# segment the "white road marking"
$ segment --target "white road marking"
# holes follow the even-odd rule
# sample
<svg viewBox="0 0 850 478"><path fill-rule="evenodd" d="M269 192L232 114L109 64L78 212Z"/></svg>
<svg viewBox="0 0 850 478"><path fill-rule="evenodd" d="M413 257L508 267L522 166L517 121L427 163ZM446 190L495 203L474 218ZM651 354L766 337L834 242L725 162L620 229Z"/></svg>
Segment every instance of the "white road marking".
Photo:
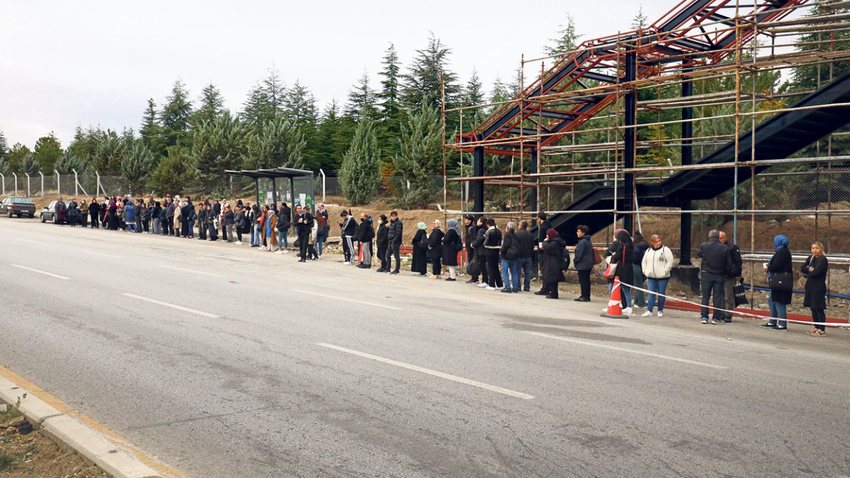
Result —
<svg viewBox="0 0 850 478"><path fill-rule="evenodd" d="M132 294L126 293L122 293L121 295L132 298L149 302L163 306L168 307L187 312L199 315L210 318L219 318L219 316L205 312L192 309L173 304L168 303Z"/></svg>
<svg viewBox="0 0 850 478"><path fill-rule="evenodd" d="M118 259L123 259L122 257L103 253L85 250L83 249L78 251L89 254L98 255L111 258Z"/></svg>
<svg viewBox="0 0 850 478"><path fill-rule="evenodd" d="M401 362L362 352L326 343L317 343L316 345L346 353L370 359L377 361L445 379L499 393L527 400L534 399L534 396L495 386L475 381L433 370Z"/></svg>
<svg viewBox="0 0 850 478"><path fill-rule="evenodd" d="M160 267L166 268L174 270L192 273L205 275L223 278L226 276L216 274L199 271L187 269L164 265L160 265Z"/></svg>
<svg viewBox="0 0 850 478"><path fill-rule="evenodd" d="M382 304L374 303L341 297L329 295L322 294L309 291L299 290L295 289L291 289L292 291L307 294L314 295L331 299L335 300L339 300L352 302L371 306L384 308L392 310L404 310L401 308L395 307Z"/></svg>
<svg viewBox="0 0 850 478"><path fill-rule="evenodd" d="M70 280L70 278L63 276L36 269L14 264L9 264L14 267L38 273L56 278L66 280Z"/></svg>
<svg viewBox="0 0 850 478"><path fill-rule="evenodd" d="M43 245L47 245L47 244L43 242L35 241L24 239L17 239L20 241L35 244Z"/></svg>
<svg viewBox="0 0 850 478"><path fill-rule="evenodd" d="M706 367L725 370L729 368L724 366L708 363L695 361L646 352L633 350L608 345L600 344L568 338L555 336L548 334L536 332L526 332L526 333L537 336L574 343L595 347L624 352L657 358Z"/></svg>

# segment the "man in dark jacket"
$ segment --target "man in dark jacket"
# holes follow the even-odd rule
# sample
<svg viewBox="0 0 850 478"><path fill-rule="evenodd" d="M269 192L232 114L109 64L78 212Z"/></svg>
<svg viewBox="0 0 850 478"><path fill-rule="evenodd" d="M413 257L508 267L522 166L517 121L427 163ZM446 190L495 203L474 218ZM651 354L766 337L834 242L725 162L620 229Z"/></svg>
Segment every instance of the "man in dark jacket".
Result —
<svg viewBox="0 0 850 478"><path fill-rule="evenodd" d="M475 261L477 270L481 276L481 280L478 284L479 287L486 287L489 283L489 276L486 265L485 242L485 234L487 230L486 222L486 218L482 216L477 219L475 233L475 238L472 243L474 254L473 260ZM478 282L478 273L471 278L476 282Z"/></svg>
<svg viewBox="0 0 850 478"><path fill-rule="evenodd" d="M516 224L513 222L508 222L506 226L505 232L499 254L501 265L501 270L504 286L501 292L508 293L517 293L520 289L519 274L517 264L520 246L516 238Z"/></svg>
<svg viewBox="0 0 850 478"><path fill-rule="evenodd" d="M403 224L398 215L397 211L392 211L390 215L391 222L388 228L388 247L387 254L388 268L386 272L389 274L399 274L400 266L400 247L402 243L403 228ZM389 271L392 266L392 257L394 257L397 265L393 271Z"/></svg>
<svg viewBox="0 0 850 478"><path fill-rule="evenodd" d="M726 305L724 287L727 275L734 270L730 249L719 240L720 232L712 229L709 233L709 241L701 244L698 253L698 257L702 258L701 265L702 308L701 313L702 324L707 324L709 312L708 305L713 294L713 304L715 308L712 315L711 323L716 324L724 322L726 313L721 311Z"/></svg>
<svg viewBox="0 0 850 478"><path fill-rule="evenodd" d="M375 236L370 217L365 213L361 213L361 222L357 229L356 236L361 248L363 259L356 267L368 269L371 268L372 256L372 240Z"/></svg>
<svg viewBox="0 0 850 478"><path fill-rule="evenodd" d="M297 236L299 244L299 262L306 262L307 251L314 218L308 211L303 210L302 206L300 204L296 206L295 215L292 222L295 224Z"/></svg>
<svg viewBox="0 0 850 478"><path fill-rule="evenodd" d="M576 246L574 257L574 265L578 273L581 292L580 296L574 301L583 302L590 302L590 290L591 286L590 279L592 270L594 266L594 252L589 233L589 227L584 225L578 225L577 232L578 242Z"/></svg>
<svg viewBox="0 0 850 478"><path fill-rule="evenodd" d="M173 221L175 213L176 205L171 198L167 198L168 205L165 210L166 212L166 227L163 229L166 231L166 235L170 236L174 234L174 230Z"/></svg>
<svg viewBox="0 0 850 478"><path fill-rule="evenodd" d="M279 251L288 252L288 232L291 226L292 216L292 211L285 202L283 202L278 213L277 227L279 232L278 239Z"/></svg>
<svg viewBox="0 0 850 478"><path fill-rule="evenodd" d="M387 217L383 214L379 217L378 224L378 228L376 236L377 256L381 262L381 266L376 272L389 272L389 266L387 261L388 235L389 229L387 223Z"/></svg>
<svg viewBox="0 0 850 478"><path fill-rule="evenodd" d="M492 290L503 287L502 277L499 270L499 253L502 243L502 234L496 225L494 218L488 218L486 224L488 228L485 233L484 247L487 267L487 271L489 278L487 289Z"/></svg>
<svg viewBox="0 0 850 478"><path fill-rule="evenodd" d="M517 243L519 247L519 251L516 262L517 278L521 269L523 276L523 291L530 292L531 271L532 267L535 244L535 239L528 229L529 226L528 221L524 220L520 222L520 229L516 233L514 239ZM516 288L518 285L514 285Z"/></svg>
<svg viewBox="0 0 850 478"><path fill-rule="evenodd" d="M735 294L734 289L737 281L742 281L742 269L743 265L742 258L739 247L735 244L727 240L726 232L720 231L720 235L719 240L726 245L729 249L733 267L727 274L724 285L724 292L727 310L733 310L736 308L735 299ZM731 323L733 314L730 311L725 314L724 321L727 323Z"/></svg>
<svg viewBox="0 0 850 478"><path fill-rule="evenodd" d="M537 216L538 231L537 243L535 246L536 253L533 258L535 262L534 267L535 272L539 272L540 267L544 254L542 247L547 235L547 231L552 228L551 224L548 220L548 215L544 212L540 212Z"/></svg>
<svg viewBox="0 0 850 478"><path fill-rule="evenodd" d="M208 213L205 204L202 202L200 202L197 214L197 219L199 234L199 240L207 240L207 228Z"/></svg>
<svg viewBox="0 0 850 478"><path fill-rule="evenodd" d="M476 227L474 219L470 214L463 217L464 231L464 243L466 255L466 259L467 271L474 256L474 250L472 244L476 236ZM477 283L477 275L466 282L469 283Z"/></svg>

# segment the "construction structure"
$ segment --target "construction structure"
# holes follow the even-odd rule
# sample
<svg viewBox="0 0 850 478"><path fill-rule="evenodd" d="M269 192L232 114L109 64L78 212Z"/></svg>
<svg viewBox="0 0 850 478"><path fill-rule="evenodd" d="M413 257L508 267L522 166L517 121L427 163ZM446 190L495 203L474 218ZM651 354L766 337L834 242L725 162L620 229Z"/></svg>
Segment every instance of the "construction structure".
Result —
<svg viewBox="0 0 850 478"><path fill-rule="evenodd" d="M443 109L443 125L452 115L459 116L460 133L445 140L446 158L459 159L460 176L445 177L446 185L456 181L468 184L465 211L477 214L508 214L526 219L543 210L569 244L574 244L577 224L588 225L593 233L620 225L632 233L642 214L678 216L681 222L680 266L690 267L693 215L730 217L734 221L733 238L737 243L739 217L750 219L749 243L740 247L755 254L755 217L815 216L814 240L820 235L830 253L832 218L850 215L850 205L835 207L850 199L850 152L843 141L836 155L833 142L850 134L840 130L850 122L850 17L848 1L766 0L684 0L655 22L644 28L583 42L573 51L560 56L522 60L519 94L507 102L473 107L492 111L484 121L463 125L468 108ZM790 175L800 175L797 182L812 188L805 201L789 204L780 197L773 202L760 199L756 181L768 181L760 189ZM777 92L779 81L806 70L817 76L810 88ZM489 210L485 199L496 192L509 191L508 211ZM511 172L487 175L488 158L510 158ZM718 197L729 205L719 208Z"/></svg>

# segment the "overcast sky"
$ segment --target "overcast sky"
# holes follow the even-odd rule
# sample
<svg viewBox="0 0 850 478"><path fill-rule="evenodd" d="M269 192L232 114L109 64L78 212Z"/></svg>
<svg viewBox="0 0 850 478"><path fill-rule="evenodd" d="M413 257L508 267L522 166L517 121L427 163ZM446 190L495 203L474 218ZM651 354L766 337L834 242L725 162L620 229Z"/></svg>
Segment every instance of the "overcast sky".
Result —
<svg viewBox="0 0 850 478"><path fill-rule="evenodd" d="M309 2L243 0L238 2L184 0L127 2L83 0L48 1L0 0L0 128L5 134L10 147L18 141L32 148L37 138L54 131L65 148L77 124L96 125L121 131L126 126L138 130L147 99L153 97L160 107L176 79L183 79L194 101L207 83L214 82L224 95L227 109L239 111L249 89L275 65L288 86L298 80L311 89L321 109L334 98L343 103L351 86L362 76L365 67L375 88L379 87L380 62L390 43L394 43L404 68L419 49L426 48L430 31L452 50L450 69L465 83L475 67L489 93L496 76L509 81L522 58L542 56L544 46L557 36L569 10L584 40L628 30L640 4L624 0L548 2L541 3L498 0L434 0L423 2L376 0ZM673 7L677 1L649 0L642 6L651 23Z"/></svg>

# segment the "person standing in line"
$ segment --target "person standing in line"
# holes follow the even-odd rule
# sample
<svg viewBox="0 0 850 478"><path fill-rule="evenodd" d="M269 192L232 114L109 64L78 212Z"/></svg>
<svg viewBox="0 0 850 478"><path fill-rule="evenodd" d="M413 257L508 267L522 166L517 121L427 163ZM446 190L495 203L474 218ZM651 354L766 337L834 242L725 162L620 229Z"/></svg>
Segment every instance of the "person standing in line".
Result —
<svg viewBox="0 0 850 478"><path fill-rule="evenodd" d="M377 256L381 264L377 272L389 272L389 266L387 262L388 236L389 229L387 223L387 217L383 214L379 216L377 232L376 233L376 238ZM318 215L318 219L322 219L322 215Z"/></svg>
<svg viewBox="0 0 850 478"><path fill-rule="evenodd" d="M733 269L726 276L724 286L724 290L726 309L731 312L726 312L724 316L724 321L729 324L732 320L733 315L732 311L737 307L735 301L735 293L734 289L737 281L742 281L742 276L743 262L739 247L735 244L727 240L727 234L723 231L719 231L720 238L720 242L725 244L729 249L733 265Z"/></svg>
<svg viewBox="0 0 850 478"><path fill-rule="evenodd" d="M218 239L217 227L216 226L217 218L214 213L212 205L208 204L206 206L206 225L208 233L209 239L212 243Z"/></svg>
<svg viewBox="0 0 850 478"><path fill-rule="evenodd" d="M151 220L151 234L160 234L161 230L159 217L162 211L161 203L154 201L154 206L149 208Z"/></svg>
<svg viewBox="0 0 850 478"><path fill-rule="evenodd" d="M187 205L184 211L184 214L186 218L187 230L187 237L194 240L194 229L195 223L197 219L197 215L194 204L192 203L191 198L187 195Z"/></svg>
<svg viewBox="0 0 850 478"><path fill-rule="evenodd" d="M143 217L145 208L144 201L140 199L134 200L135 204L135 233L143 233Z"/></svg>
<svg viewBox="0 0 850 478"><path fill-rule="evenodd" d="M827 258L824 254L823 244L819 242L815 242L811 246L812 255L807 258L806 262L802 265L801 270L807 280L805 286L804 307L811 308L813 322L821 324L813 327L807 334L816 337L822 337L826 336L824 323L826 322L825 310L826 308L826 278L829 266Z"/></svg>
<svg viewBox="0 0 850 478"><path fill-rule="evenodd" d="M305 263L306 261L310 233L312 229L313 217L309 212L304 210L299 203L296 207L294 219L299 247L299 262Z"/></svg>
<svg viewBox="0 0 850 478"><path fill-rule="evenodd" d="M319 256L317 247L318 233L318 222L314 215L311 224L311 228L309 244L307 251L308 255L307 260L319 260Z"/></svg>
<svg viewBox="0 0 850 478"><path fill-rule="evenodd" d="M362 254L362 260L356 267L367 269L371 268L372 262L372 241L375 235L372 225L371 218L365 213L361 213L361 221L357 231L357 240L359 241Z"/></svg>
<svg viewBox="0 0 850 478"><path fill-rule="evenodd" d="M179 196L176 196L174 204L175 204L173 221L174 237L181 237L181 228L183 221L182 208L183 206Z"/></svg>
<svg viewBox="0 0 850 478"><path fill-rule="evenodd" d="M674 257L672 251L669 247L663 245L660 235L653 235L650 239L650 247L646 252L642 260L641 266L644 274L647 278L648 288L651 292L648 299L647 310L642 316L647 317L652 315L656 302L658 306L657 317L663 317L666 289L670 279L672 269L674 265Z"/></svg>
<svg viewBox="0 0 850 478"><path fill-rule="evenodd" d="M341 232L341 237L343 246L344 260L343 264L346 265L353 264L356 260L356 250L354 247L354 242L357 232L357 225L355 220L349 211L343 210L340 214L344 222L340 224Z"/></svg>
<svg viewBox="0 0 850 478"><path fill-rule="evenodd" d="M465 259L467 271L474 258L474 249L472 244L476 236L476 225L473 216L469 215L465 215L463 218L463 242L465 249ZM471 279L465 282L469 284L473 284L478 282L477 276L470 275Z"/></svg>
<svg viewBox="0 0 850 478"><path fill-rule="evenodd" d="M276 225L278 233L278 240L279 248L277 253L288 253L288 232L291 226L291 211L286 203L282 203L278 216Z"/></svg>
<svg viewBox="0 0 850 478"><path fill-rule="evenodd" d="M136 227L135 206L132 201L127 203L124 209L125 213L125 223L127 227L127 232L136 232Z"/></svg>
<svg viewBox="0 0 850 478"><path fill-rule="evenodd" d="M173 225L176 206L173 199L167 196L166 201L167 202L166 209L166 224L164 230L165 234L169 236L174 235L174 225Z"/></svg>
<svg viewBox="0 0 850 478"><path fill-rule="evenodd" d="M515 293L519 292L520 288L519 274L517 266L517 259L519 252L519 243L516 238L516 224L513 222L507 222L504 237L499 251L499 255L501 263L501 272L504 286L501 291L504 293Z"/></svg>
<svg viewBox="0 0 850 478"><path fill-rule="evenodd" d="M576 234L578 239L574 255L574 266L577 271L580 287L580 296L574 300L580 302L590 302L591 292L591 275L594 265L594 251L589 232L589 227L585 225L578 225Z"/></svg>
<svg viewBox="0 0 850 478"><path fill-rule="evenodd" d="M233 243L233 231L235 224L235 216L229 205L225 206L224 215L224 227L226 231L226 243Z"/></svg>
<svg viewBox="0 0 850 478"><path fill-rule="evenodd" d="M419 222L417 225L417 231L412 240L412 247L411 272L417 273L421 276L425 276L427 273L427 250L428 246L427 241L427 225L423 222Z"/></svg>
<svg viewBox="0 0 850 478"><path fill-rule="evenodd" d="M251 217L252 231L252 242L251 247L261 247L261 236L260 226L263 221L263 214L260 208L256 203L252 207Z"/></svg>
<svg viewBox="0 0 850 478"><path fill-rule="evenodd" d="M457 275L456 268L458 264L458 253L463 250L462 233L457 219L448 219L447 223L448 229L442 241L443 251L443 262L449 271L449 276L445 281L456 281Z"/></svg>
<svg viewBox="0 0 850 478"><path fill-rule="evenodd" d="M182 208L180 213L181 217L180 226L183 238L188 238L194 234L190 234L189 227L190 227L189 220L190 206L191 202L190 200L190 196L187 195L180 207Z"/></svg>
<svg viewBox="0 0 850 478"><path fill-rule="evenodd" d="M643 288L645 286L646 278L643 273L642 268L642 261L645 253L649 247L649 243L646 242L640 231L634 232L634 252L632 268L634 281L632 285ZM634 297L633 306L643 308L647 305L645 296L643 291L634 289Z"/></svg>
<svg viewBox="0 0 850 478"><path fill-rule="evenodd" d="M99 221L100 213L100 206L96 199L91 201L89 205L88 210L90 216L91 224L91 228L99 228L100 224L100 219Z"/></svg>
<svg viewBox="0 0 850 478"><path fill-rule="evenodd" d="M155 205L156 202L151 194L149 197L146 205L148 209L150 209L152 210Z"/></svg>
<svg viewBox="0 0 850 478"><path fill-rule="evenodd" d="M615 278L619 278L621 290L621 304L623 308L622 313L627 316L632 315L631 298L631 292L629 286L633 284L634 278L632 265L634 254L634 246L631 237L627 231L622 230L616 235L617 241L620 245L613 255L611 262L617 264Z"/></svg>
<svg viewBox="0 0 850 478"><path fill-rule="evenodd" d="M701 259L701 275L702 297L701 320L702 324L707 324L709 313L708 305L713 294L713 304L715 308L712 315L711 324L725 323L725 312L721 311L726 305L724 290L725 279L728 273L733 269L733 265L729 248L719 240L720 232L712 229L709 233L709 241L701 244L697 254Z"/></svg>
<svg viewBox="0 0 850 478"><path fill-rule="evenodd" d="M787 291L770 286L770 293L768 301L770 312L770 318L766 324L761 326L775 330L782 331L787 330L787 306L791 304L793 295L793 291L790 285ZM775 253L770 260L764 267L764 271L768 273L769 277L775 274L793 274L792 256L789 250L789 241L787 237L781 234L774 237Z"/></svg>
<svg viewBox="0 0 850 478"><path fill-rule="evenodd" d="M164 236L170 235L168 232L171 227L170 225L171 221L168 216L169 203L170 199L167 198L166 201L161 208L160 215L160 234Z"/></svg>
<svg viewBox="0 0 850 478"><path fill-rule="evenodd" d="M501 289L503 286L502 278L499 269L499 253L502 243L502 232L497 227L494 218L489 218L486 223L487 227L484 244L487 269L489 280L487 289L492 290Z"/></svg>
<svg viewBox="0 0 850 478"><path fill-rule="evenodd" d="M386 273L391 274L399 274L400 266L400 248L403 238L403 223L398 216L397 211L392 211L390 215L391 221L388 230L388 245L387 256L388 268ZM392 267L392 258L395 257L396 266L393 271L388 270Z"/></svg>
<svg viewBox="0 0 850 478"><path fill-rule="evenodd" d="M199 237L198 240L207 240L207 228L208 230L207 222L208 220L207 203L203 201L199 203L197 215L197 220Z"/></svg>
<svg viewBox="0 0 850 478"><path fill-rule="evenodd" d="M483 216L478 218L475 233L475 239L473 242L473 247L475 251L474 260L481 276L481 282L476 286L483 288L489 286L490 278L487 267L486 252L485 244L487 228L486 221L488 220Z"/></svg>
<svg viewBox="0 0 850 478"><path fill-rule="evenodd" d="M428 246L427 255L432 265L432 272L431 279L440 279L442 275L442 262L444 250L443 245L443 240L445 235L441 229L441 221L435 219L432 224L432 229L427 241Z"/></svg>
<svg viewBox="0 0 850 478"><path fill-rule="evenodd" d="M541 266L541 275L543 286L540 292L545 292L547 299L559 299L558 283L565 280L562 268L564 261L564 254L566 254L566 242L561 238L555 229L549 229L546 234L543 247L544 257Z"/></svg>
<svg viewBox="0 0 850 478"><path fill-rule="evenodd" d="M151 215L152 211L151 210L144 201L140 201L142 208L143 213L142 218L143 223L142 224L144 233L149 234L151 231L150 227L151 225Z"/></svg>
<svg viewBox="0 0 850 478"><path fill-rule="evenodd" d="M517 277L519 280L519 272L522 271L523 279L523 291L530 292L531 273L532 269L533 259L535 244L535 239L528 229L529 225L527 220L521 220L519 230L515 233L514 240L519 244L519 250L516 267L517 273Z"/></svg>
<svg viewBox="0 0 850 478"><path fill-rule="evenodd" d="M316 244L318 257L321 258L323 251L323 245L327 238L328 230L329 232L327 217L322 214L318 214L314 217L314 221L316 224L316 234L317 232Z"/></svg>
<svg viewBox="0 0 850 478"><path fill-rule="evenodd" d="M273 209L270 206L266 213L266 224L264 229L266 232L268 251L272 252L280 249L277 239L277 230L276 226L277 222L277 215Z"/></svg>
<svg viewBox="0 0 850 478"><path fill-rule="evenodd" d="M540 212L537 216L538 231L537 243L535 246L536 253L533 258L533 268L535 275L538 271L545 253L542 249L543 243L547 236L547 231L552 228L551 224L548 219L548 215L544 212Z"/></svg>
<svg viewBox="0 0 850 478"><path fill-rule="evenodd" d="M237 238L235 242L236 245L242 245L242 234L246 227L247 221L247 217L245 213L244 206L240 205L237 205L235 213L235 230Z"/></svg>

